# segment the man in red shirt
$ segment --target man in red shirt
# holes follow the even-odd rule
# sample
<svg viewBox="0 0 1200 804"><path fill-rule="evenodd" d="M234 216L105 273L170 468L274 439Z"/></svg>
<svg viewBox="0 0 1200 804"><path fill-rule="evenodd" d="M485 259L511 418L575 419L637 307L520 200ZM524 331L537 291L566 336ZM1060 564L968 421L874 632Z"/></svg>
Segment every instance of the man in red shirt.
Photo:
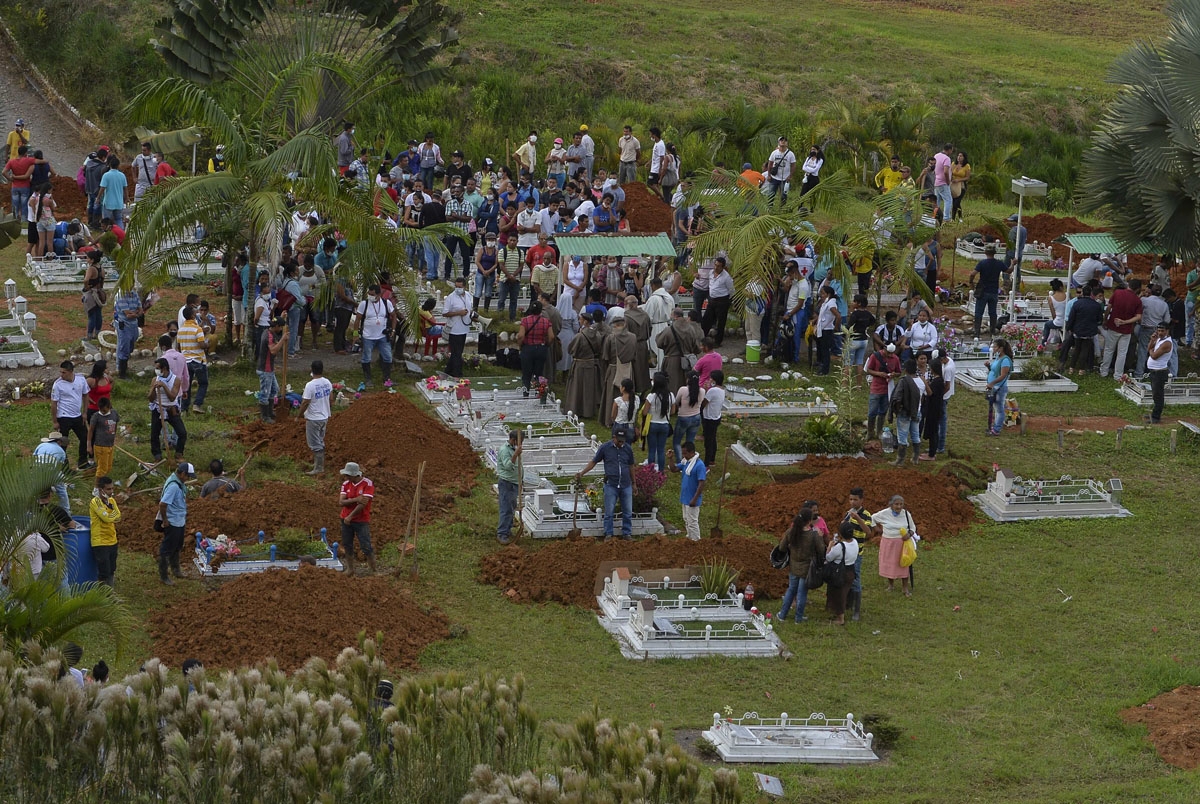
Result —
<svg viewBox="0 0 1200 804"><path fill-rule="evenodd" d="M888 344L884 347L876 350L868 359L864 368L865 373L870 377L868 421L868 441L876 439L880 436L889 411L890 391L891 384L901 376L901 363L896 353L896 344Z"/></svg>
<svg viewBox="0 0 1200 804"><path fill-rule="evenodd" d="M376 572L375 556L370 537L370 527L371 507L374 496L374 486L372 481L364 477L358 464L349 461L341 471L345 479L342 484L339 499L341 507L341 537L348 571L352 576L355 570L354 545L356 537L363 553L367 558L371 574Z"/></svg>
<svg viewBox="0 0 1200 804"><path fill-rule="evenodd" d="M163 178L169 177L173 177L177 175L177 171L167 162L163 153L157 154L158 163L153 182L154 185L159 184Z"/></svg>
<svg viewBox="0 0 1200 804"><path fill-rule="evenodd" d="M553 247L548 244L548 236L544 233L539 233L537 237L538 240L537 245L532 246L526 251L525 262L531 272L537 267L543 265L543 258L545 254L549 254L556 258L557 256Z"/></svg>
<svg viewBox="0 0 1200 804"><path fill-rule="evenodd" d="M28 155L28 146L23 145L18 148L18 157L8 160L3 169L4 178L11 180L11 197L14 217L24 221L31 192L30 180L33 168L37 160L33 157Z"/></svg>
<svg viewBox="0 0 1200 804"><path fill-rule="evenodd" d="M1141 281L1135 278L1128 281L1128 287L1115 290L1109 302L1109 311L1103 329L1104 339L1103 355L1100 371L1101 376L1110 376L1119 377L1124 373L1128 350L1134 325L1140 321L1142 316L1142 304L1139 294L1141 287Z"/></svg>

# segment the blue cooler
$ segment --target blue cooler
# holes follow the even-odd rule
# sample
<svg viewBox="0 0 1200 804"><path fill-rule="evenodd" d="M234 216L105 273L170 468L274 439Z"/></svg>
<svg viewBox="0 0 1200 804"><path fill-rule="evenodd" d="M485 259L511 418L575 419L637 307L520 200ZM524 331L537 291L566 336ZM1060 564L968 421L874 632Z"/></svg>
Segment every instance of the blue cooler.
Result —
<svg viewBox="0 0 1200 804"><path fill-rule="evenodd" d="M97 569L92 554L90 539L90 517L72 516L76 526L63 533L63 542L67 553L66 578L68 584L73 585L98 581Z"/></svg>

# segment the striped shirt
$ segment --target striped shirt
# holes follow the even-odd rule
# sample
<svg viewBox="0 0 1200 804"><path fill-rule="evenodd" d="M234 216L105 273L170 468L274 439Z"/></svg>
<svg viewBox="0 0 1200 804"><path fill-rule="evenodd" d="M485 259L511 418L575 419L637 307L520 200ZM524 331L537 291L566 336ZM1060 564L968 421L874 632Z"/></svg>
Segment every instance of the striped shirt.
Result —
<svg viewBox="0 0 1200 804"><path fill-rule="evenodd" d="M141 306L141 301L139 295L136 291L129 291L118 295L114 303L114 322L118 323L133 320L136 325L136 316L131 317L125 314L139 310Z"/></svg>
<svg viewBox="0 0 1200 804"><path fill-rule="evenodd" d="M455 200L453 198L445 204L445 212L448 221L450 215L461 215L469 218L473 218L473 209L471 204L464 200ZM449 222L465 234L469 231L470 220L464 221L455 220Z"/></svg>
<svg viewBox="0 0 1200 804"><path fill-rule="evenodd" d="M205 339L201 328L192 320L185 320L184 324L178 331L176 339L177 348L184 356L187 361L204 364L206 360L204 348Z"/></svg>

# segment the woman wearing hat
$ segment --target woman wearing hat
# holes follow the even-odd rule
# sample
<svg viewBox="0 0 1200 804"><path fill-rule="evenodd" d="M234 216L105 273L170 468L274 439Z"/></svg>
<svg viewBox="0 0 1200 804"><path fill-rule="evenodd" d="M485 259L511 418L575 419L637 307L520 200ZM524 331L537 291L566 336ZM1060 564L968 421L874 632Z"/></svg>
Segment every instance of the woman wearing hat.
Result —
<svg viewBox="0 0 1200 804"><path fill-rule="evenodd" d="M561 137L556 137L553 142L553 146L543 161L547 164L547 179L555 179L559 188L565 188L567 176L567 153Z"/></svg>

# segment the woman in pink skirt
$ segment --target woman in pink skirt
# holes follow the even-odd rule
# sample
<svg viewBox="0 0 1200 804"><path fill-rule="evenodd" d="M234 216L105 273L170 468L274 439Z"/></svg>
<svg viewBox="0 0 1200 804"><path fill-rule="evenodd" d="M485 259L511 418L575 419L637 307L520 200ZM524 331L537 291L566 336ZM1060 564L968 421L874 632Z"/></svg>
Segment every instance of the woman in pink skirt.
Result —
<svg viewBox="0 0 1200 804"><path fill-rule="evenodd" d="M917 530L910 514L906 509L904 498L900 495L893 495L888 507L872 515L871 519L876 534L882 536L879 551L879 575L888 581L887 591L893 591L895 579L901 579L905 597L911 597L911 590L909 584L909 568L901 566L900 561L904 541L912 537Z"/></svg>

